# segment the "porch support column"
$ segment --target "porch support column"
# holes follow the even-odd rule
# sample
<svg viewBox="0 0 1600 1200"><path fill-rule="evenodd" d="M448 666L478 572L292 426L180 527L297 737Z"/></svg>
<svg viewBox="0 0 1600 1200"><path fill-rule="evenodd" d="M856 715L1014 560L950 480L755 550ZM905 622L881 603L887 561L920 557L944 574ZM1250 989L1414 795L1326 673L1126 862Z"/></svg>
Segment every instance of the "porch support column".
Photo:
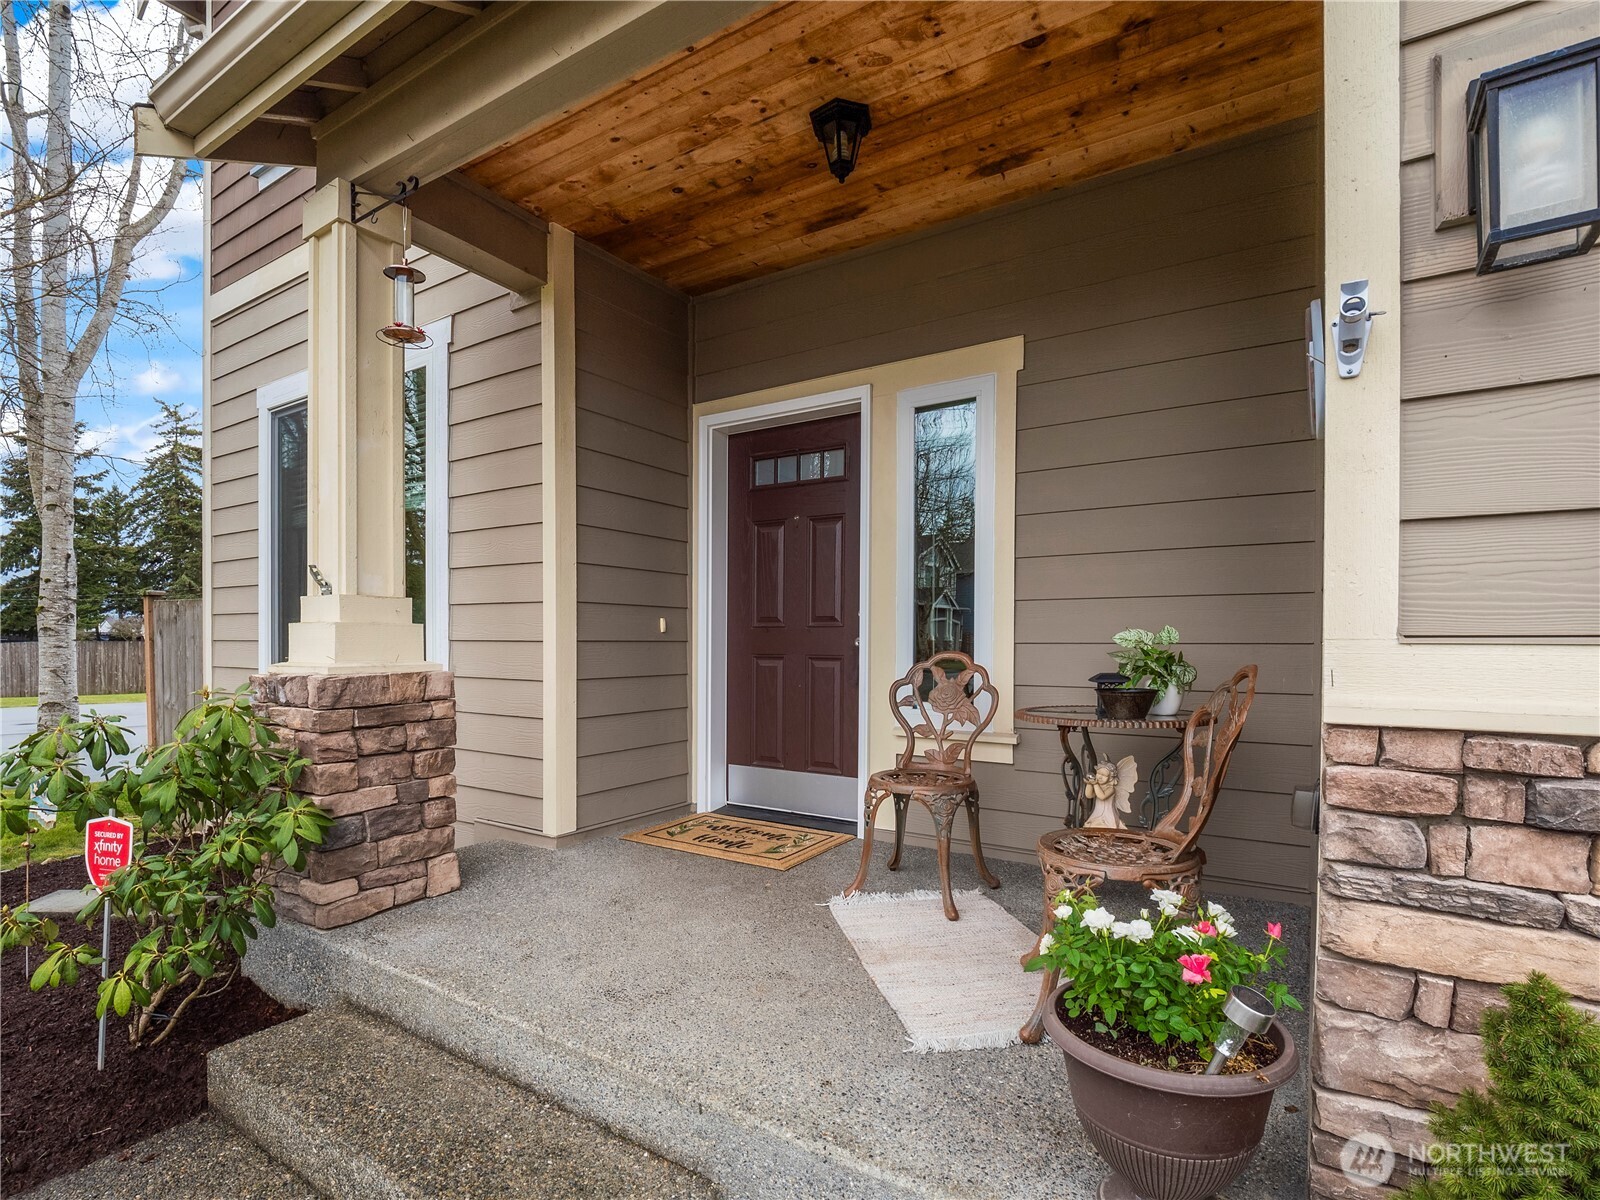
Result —
<svg viewBox="0 0 1600 1200"><path fill-rule="evenodd" d="M543 798L542 831L547 838L559 838L577 830L577 793L578 643L575 310L575 243L572 231L552 225L549 230L547 282L541 291L542 557L543 671Z"/></svg>
<svg viewBox="0 0 1600 1200"><path fill-rule="evenodd" d="M382 270L396 260L402 247L402 212L394 205L357 223L352 221L352 184L336 179L318 189L306 203L303 227L309 253L308 442L308 558L329 582L329 595L308 577L300 621L288 627L288 661L272 668L281 674L427 670L422 626L412 621L412 606L405 594L402 439L402 351L377 339L376 331L391 321L393 286Z"/></svg>

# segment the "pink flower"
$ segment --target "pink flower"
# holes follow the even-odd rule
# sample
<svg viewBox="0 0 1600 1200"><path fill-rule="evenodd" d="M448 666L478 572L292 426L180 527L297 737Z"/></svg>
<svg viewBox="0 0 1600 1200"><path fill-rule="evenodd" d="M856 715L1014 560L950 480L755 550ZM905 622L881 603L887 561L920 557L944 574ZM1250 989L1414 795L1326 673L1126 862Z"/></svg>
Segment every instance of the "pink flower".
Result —
<svg viewBox="0 0 1600 1200"><path fill-rule="evenodd" d="M1208 936L1217 936L1217 929L1211 922L1202 919L1194 923L1193 927L1198 933Z"/></svg>
<svg viewBox="0 0 1600 1200"><path fill-rule="evenodd" d="M1183 969L1182 982L1190 984L1208 983L1213 980L1208 968L1212 957L1203 953L1180 956L1177 960Z"/></svg>
<svg viewBox="0 0 1600 1200"><path fill-rule="evenodd" d="M1270 939L1276 940L1280 940L1282 935L1282 923L1269 921L1266 926L1266 932Z"/></svg>

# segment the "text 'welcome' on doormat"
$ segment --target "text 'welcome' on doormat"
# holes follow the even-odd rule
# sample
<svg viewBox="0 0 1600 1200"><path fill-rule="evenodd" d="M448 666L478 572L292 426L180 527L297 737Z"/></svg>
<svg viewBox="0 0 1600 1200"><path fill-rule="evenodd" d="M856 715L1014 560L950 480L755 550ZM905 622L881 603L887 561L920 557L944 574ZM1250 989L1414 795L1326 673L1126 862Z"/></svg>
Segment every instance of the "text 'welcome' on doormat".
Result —
<svg viewBox="0 0 1600 1200"><path fill-rule="evenodd" d="M715 814L700 814L622 835L622 839L647 845L667 847L692 853L785 871L852 839L851 835L818 831L771 822L722 816Z"/></svg>

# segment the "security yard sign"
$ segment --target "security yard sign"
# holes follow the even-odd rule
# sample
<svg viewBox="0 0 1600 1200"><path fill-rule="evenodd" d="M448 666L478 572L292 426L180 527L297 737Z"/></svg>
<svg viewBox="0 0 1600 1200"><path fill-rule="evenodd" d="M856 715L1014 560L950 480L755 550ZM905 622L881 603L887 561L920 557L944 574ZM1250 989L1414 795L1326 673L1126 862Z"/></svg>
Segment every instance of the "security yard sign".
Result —
<svg viewBox="0 0 1600 1200"><path fill-rule="evenodd" d="M91 881L97 889L104 891L112 874L130 864L132 859L134 830L130 821L110 816L91 819L85 826L85 862ZM111 946L110 939L111 909L108 899L101 909L103 939L102 954L102 979L107 978ZM106 1032L107 1018L103 1013L99 1019L97 1069L103 1071L105 1062Z"/></svg>
<svg viewBox="0 0 1600 1200"><path fill-rule="evenodd" d="M117 817L98 817L89 821L85 827L85 862L91 880L96 888L104 890L112 873L130 864L132 858L134 830L131 822Z"/></svg>

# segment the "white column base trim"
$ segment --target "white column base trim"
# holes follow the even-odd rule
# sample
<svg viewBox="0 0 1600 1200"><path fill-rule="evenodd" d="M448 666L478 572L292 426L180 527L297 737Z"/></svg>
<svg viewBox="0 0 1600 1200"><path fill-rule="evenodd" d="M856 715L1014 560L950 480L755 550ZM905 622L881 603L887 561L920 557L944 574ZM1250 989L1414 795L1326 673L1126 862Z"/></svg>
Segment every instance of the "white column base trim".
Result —
<svg viewBox="0 0 1600 1200"><path fill-rule="evenodd" d="M423 625L413 622L410 598L354 595L312 595L302 598L301 621L288 625L289 659L270 668L273 673L283 674L436 671L441 667L426 660Z"/></svg>

